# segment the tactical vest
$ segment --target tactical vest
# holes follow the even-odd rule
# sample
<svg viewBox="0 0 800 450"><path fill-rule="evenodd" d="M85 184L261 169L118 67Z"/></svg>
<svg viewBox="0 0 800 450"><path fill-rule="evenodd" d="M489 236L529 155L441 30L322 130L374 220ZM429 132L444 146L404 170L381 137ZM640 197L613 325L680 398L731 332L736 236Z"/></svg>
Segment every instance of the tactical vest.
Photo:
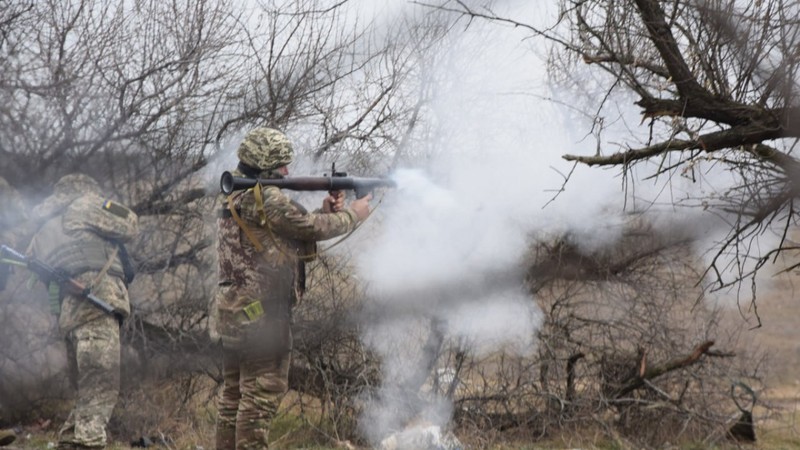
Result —
<svg viewBox="0 0 800 450"><path fill-rule="evenodd" d="M261 225L252 216L252 211L241 209L244 198L253 199L251 191L234 194L232 201L234 208L247 231L232 217L229 209L225 210L218 219L217 240L219 281L221 285L231 286L230 297L219 298L220 321L225 322L223 311L235 314L254 302L260 302L263 313L272 318L289 317L292 304L296 302L298 296L302 294L305 271L304 263L299 258L300 243L273 233L268 224ZM253 241L257 241L263 247L259 250ZM223 200L224 209L228 207L227 201Z"/></svg>
<svg viewBox="0 0 800 450"><path fill-rule="evenodd" d="M258 252L245 243L245 237L243 231L233 219L226 209L221 209L228 214L222 214L218 219L217 241L218 257L218 275L221 282L230 283L237 286L243 286L247 284L242 275L242 269L258 270ZM241 193L236 200L237 209L240 198ZM227 206L223 201L223 208Z"/></svg>
<svg viewBox="0 0 800 450"><path fill-rule="evenodd" d="M107 263L114 252L116 245L88 230L66 230L63 224L63 218L59 215L45 223L36 236L36 256L46 263L63 271L73 277L88 271L101 271ZM108 270L108 274L125 279L123 266L119 255L115 255Z"/></svg>

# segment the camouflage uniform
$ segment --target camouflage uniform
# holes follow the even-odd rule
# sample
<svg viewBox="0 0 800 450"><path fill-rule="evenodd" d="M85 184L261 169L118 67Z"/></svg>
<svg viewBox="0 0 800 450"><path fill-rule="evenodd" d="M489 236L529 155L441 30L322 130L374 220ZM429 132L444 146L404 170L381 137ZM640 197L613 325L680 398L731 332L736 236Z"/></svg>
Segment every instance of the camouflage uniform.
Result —
<svg viewBox="0 0 800 450"><path fill-rule="evenodd" d="M291 321L291 307L302 294L301 280L304 275L304 261L313 258L317 242L350 232L358 222L358 216L351 210L324 214L319 212L309 213L300 205L291 201L278 187L258 187L237 192L221 201L222 213L218 221L218 264L219 286L215 301L218 315L217 332L223 344L224 385L219 404L219 416L217 426L217 449L262 449L267 447L269 426L288 387L288 376L292 346ZM274 170L289 163L292 157L292 146L284 134L268 128L258 128L248 133L237 151L240 163L235 174L262 178L279 176Z"/></svg>
<svg viewBox="0 0 800 450"><path fill-rule="evenodd" d="M92 178L81 175L67 175L56 184L54 195L34 210L34 218L42 223L31 244L32 255L63 271L91 289L92 293L115 308L122 317L127 317L130 311L125 272L120 245L129 241L138 233L138 219L135 213L117 203L107 201L99 195L99 188ZM78 393L75 406L59 432L59 448L105 447L107 440L106 427L118 397L120 370L119 321L77 296L63 295L59 317L59 328L66 341L71 380Z"/></svg>

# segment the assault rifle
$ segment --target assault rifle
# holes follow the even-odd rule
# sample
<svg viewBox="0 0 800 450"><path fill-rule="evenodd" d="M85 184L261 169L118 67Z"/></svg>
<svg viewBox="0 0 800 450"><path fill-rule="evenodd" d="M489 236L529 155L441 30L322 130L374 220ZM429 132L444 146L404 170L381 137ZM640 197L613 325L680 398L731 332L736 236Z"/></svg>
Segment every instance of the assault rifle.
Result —
<svg viewBox="0 0 800 450"><path fill-rule="evenodd" d="M0 262L27 267L31 272L35 273L42 282L49 286L52 283L56 283L67 292L84 299L94 306L117 319L121 324L123 317L123 312L112 306L103 300L92 294L89 289L79 282L57 269L35 258L28 257L5 245L0 246Z"/></svg>
<svg viewBox="0 0 800 450"><path fill-rule="evenodd" d="M220 181L221 192L226 195L230 195L234 191L251 188L258 184L266 186L276 186L280 188L298 191L329 191L354 190L357 198L361 198L372 192L375 188L384 187L395 187L397 183L387 178L376 178L348 177L345 172L336 172L334 165L331 176L316 177L308 176L289 177L277 179L272 179L237 177L227 171L223 172Z"/></svg>

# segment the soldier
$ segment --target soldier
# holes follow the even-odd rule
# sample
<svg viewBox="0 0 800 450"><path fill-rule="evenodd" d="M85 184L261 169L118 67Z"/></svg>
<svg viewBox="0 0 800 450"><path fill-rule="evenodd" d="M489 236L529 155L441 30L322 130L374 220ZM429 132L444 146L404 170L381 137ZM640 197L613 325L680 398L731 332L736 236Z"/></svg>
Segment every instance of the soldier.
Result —
<svg viewBox="0 0 800 450"><path fill-rule="evenodd" d="M344 209L344 192L334 192L324 199L322 210L309 213L300 205L292 201L278 187L257 185L253 188L234 193L222 201L222 208L218 222L218 266L219 286L215 300L218 325L216 332L222 340L224 381L219 406L216 440L217 449L267 449L269 426L287 389L292 345L291 322L291 307L303 293L304 263L314 258L317 241L329 239L349 232L368 216L370 195L354 201ZM254 129L246 135L237 150L239 163L234 175L255 178L281 178L288 175L288 165L293 159L293 148L288 138L277 130L262 127Z"/></svg>
<svg viewBox="0 0 800 450"><path fill-rule="evenodd" d="M75 405L59 432L58 449L104 448L107 443L106 427L118 397L120 373L120 321L130 313L127 285L132 279L132 269L124 244L138 234L138 216L123 205L103 198L98 183L87 175L75 174L63 177L56 183L53 194L33 211L33 220L41 225L30 246L33 256L52 266L61 270L83 284L97 297L105 301L119 311L119 316L112 316L86 302L80 297L57 292L50 286L51 293L60 296L59 329L65 339L72 383L78 393Z"/></svg>

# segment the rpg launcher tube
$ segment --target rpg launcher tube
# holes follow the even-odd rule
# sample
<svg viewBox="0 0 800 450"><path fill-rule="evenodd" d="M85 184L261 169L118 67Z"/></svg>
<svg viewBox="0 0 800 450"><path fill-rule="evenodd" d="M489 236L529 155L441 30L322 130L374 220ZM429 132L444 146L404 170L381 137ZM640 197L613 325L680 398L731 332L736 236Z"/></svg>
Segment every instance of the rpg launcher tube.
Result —
<svg viewBox="0 0 800 450"><path fill-rule="evenodd" d="M279 188L300 191L329 191L354 190L357 198L364 197L376 188L383 187L396 187L396 182L385 178L339 177L289 177L277 179L266 179L237 177L226 171L221 175L220 186L222 194L229 195L238 190L253 188L257 183L266 186L275 186Z"/></svg>

